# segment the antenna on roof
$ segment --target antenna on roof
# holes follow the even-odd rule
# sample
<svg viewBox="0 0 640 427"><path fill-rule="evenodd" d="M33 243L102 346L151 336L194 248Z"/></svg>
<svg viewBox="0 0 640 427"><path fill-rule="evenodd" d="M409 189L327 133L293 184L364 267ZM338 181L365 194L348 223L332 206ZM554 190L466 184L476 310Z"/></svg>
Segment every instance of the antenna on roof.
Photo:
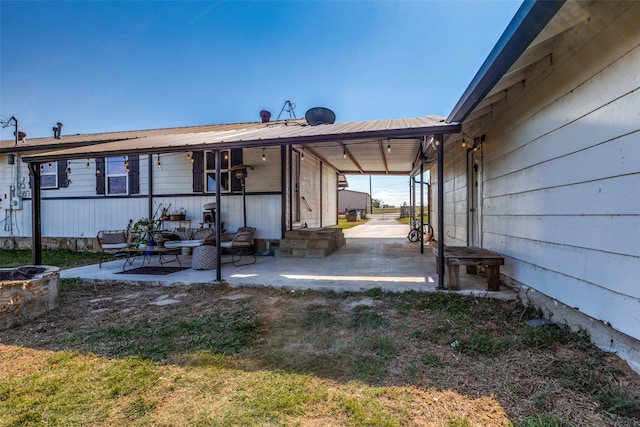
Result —
<svg viewBox="0 0 640 427"><path fill-rule="evenodd" d="M290 119L292 118L296 118L294 109L296 105L289 100L286 100L276 120L279 120L281 115L285 111L289 113Z"/></svg>

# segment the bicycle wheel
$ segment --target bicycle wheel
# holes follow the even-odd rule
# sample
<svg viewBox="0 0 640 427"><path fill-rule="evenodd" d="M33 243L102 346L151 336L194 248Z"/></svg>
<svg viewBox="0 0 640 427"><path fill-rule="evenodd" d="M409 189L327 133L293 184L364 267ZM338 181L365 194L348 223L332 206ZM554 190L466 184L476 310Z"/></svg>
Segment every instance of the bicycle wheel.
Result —
<svg viewBox="0 0 640 427"><path fill-rule="evenodd" d="M415 242L419 241L420 237L420 234L418 230L416 229L411 229L407 237L408 238L410 242Z"/></svg>

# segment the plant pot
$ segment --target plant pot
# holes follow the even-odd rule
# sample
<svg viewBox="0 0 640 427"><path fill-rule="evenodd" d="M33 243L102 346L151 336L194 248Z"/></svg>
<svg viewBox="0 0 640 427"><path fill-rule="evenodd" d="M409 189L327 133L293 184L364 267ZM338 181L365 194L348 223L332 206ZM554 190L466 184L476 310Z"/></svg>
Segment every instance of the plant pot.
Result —
<svg viewBox="0 0 640 427"><path fill-rule="evenodd" d="M170 217L172 221L183 221L186 219L186 215L185 214L181 215L177 214L172 214Z"/></svg>

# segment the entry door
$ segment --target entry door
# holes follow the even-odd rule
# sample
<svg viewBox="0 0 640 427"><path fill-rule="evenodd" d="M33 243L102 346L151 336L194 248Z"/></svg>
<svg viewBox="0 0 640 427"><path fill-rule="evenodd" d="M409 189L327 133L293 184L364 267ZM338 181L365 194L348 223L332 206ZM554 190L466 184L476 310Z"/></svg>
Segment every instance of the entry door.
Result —
<svg viewBox="0 0 640 427"><path fill-rule="evenodd" d="M468 179L468 237L468 246L481 246L479 219L480 214L479 210L480 190L479 182L480 168L480 159L479 152L474 152L473 150L469 150L467 160L468 169L467 173Z"/></svg>

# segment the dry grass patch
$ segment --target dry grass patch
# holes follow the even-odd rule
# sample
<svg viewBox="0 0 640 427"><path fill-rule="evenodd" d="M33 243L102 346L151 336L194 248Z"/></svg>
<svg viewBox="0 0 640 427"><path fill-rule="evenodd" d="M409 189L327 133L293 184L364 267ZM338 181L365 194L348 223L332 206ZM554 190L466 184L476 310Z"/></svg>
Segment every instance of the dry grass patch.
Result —
<svg viewBox="0 0 640 427"><path fill-rule="evenodd" d="M206 287L144 287L113 283L95 286L67 282L59 310L31 323L2 333L0 343L0 426L59 425L164 426L237 426L241 425L366 426L631 426L639 424L640 408L639 378L615 357L596 350L582 334L573 334L561 328L527 328L524 322L540 314L515 302L505 302L448 295L416 293L388 294L375 290L365 294L343 294L216 286ZM151 303L173 298L181 303L158 306Z"/></svg>

